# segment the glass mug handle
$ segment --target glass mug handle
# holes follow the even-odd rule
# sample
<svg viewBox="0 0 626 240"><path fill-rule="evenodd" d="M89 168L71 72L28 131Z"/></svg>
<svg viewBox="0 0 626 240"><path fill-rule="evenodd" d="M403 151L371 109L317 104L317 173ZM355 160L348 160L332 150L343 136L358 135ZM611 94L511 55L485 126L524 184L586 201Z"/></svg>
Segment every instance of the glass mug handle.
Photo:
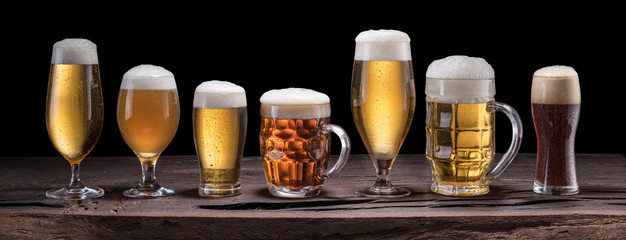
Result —
<svg viewBox="0 0 626 240"><path fill-rule="evenodd" d="M344 129L337 125L333 124L328 124L322 127L322 131L327 132L332 132L336 134L340 139L342 147L340 154L337 161L333 167L324 171L320 173L320 179L324 179L329 177L340 171L345 165L349 157L351 148L351 143L347 133L346 133Z"/></svg>
<svg viewBox="0 0 626 240"><path fill-rule="evenodd" d="M523 129L521 120L516 110L509 105L504 103L498 102L488 102L488 111L501 111L508 117L511 122L512 126L512 141L507 152L504 154L498 163L485 177L488 182L492 181L496 178L503 173L503 172L510 164L518 152L520 147L523 133Z"/></svg>

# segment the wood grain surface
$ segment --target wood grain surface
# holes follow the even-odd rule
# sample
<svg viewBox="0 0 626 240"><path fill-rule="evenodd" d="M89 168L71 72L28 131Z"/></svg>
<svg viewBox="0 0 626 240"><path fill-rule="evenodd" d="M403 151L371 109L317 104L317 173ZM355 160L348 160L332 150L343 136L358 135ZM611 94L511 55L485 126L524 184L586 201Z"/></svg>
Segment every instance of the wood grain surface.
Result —
<svg viewBox="0 0 626 240"><path fill-rule="evenodd" d="M321 196L305 199L286 199L273 197L268 193L261 159L257 156L244 157L242 164L242 195L224 198L203 198L198 196L199 170L196 156L162 156L157 165L157 177L160 184L176 191L174 196L154 199L128 199L121 192L136 185L141 177L139 161L134 157L88 157L81 165L81 179L85 185L102 187L106 191L104 196L96 199L77 201L63 201L45 198L45 190L62 187L69 183L70 171L69 164L60 157L40 158L0 158L0 239L119 239L142 238L191 239L263 239L272 238L378 239L389 237L396 239L431 239L435 238L458 239L478 238L487 239L626 239L626 157L618 154L577 154L577 171L581 193L571 196L548 196L535 194L532 190L536 154L524 153L518 155L506 171L491 184L491 193L476 197L447 197L430 192L431 174L429 165L423 154L399 156L393 166L391 178L394 185L406 187L412 191L411 196L395 199L376 199L359 197L354 194L355 188L371 185L375 179L374 168L368 155L353 155L342 172L326 180Z"/></svg>

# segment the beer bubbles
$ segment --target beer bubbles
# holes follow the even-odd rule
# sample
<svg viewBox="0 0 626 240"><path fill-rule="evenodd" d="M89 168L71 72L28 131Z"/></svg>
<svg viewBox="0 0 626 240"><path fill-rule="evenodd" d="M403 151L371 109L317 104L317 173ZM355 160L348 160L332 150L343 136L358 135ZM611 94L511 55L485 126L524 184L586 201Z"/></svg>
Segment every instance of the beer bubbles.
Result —
<svg viewBox="0 0 626 240"><path fill-rule="evenodd" d="M96 44L87 39L73 38L69 38L56 42L53 46L53 50L52 55L51 64L98 64L97 48Z"/></svg>

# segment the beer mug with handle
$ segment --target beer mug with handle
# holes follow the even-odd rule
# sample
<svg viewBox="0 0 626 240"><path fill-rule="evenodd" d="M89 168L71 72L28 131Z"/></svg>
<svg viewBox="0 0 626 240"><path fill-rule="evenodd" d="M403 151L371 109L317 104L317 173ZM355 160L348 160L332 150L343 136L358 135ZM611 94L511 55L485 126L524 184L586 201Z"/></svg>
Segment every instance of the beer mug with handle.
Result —
<svg viewBox="0 0 626 240"><path fill-rule="evenodd" d="M277 90L271 90L263 94L260 100L261 106L260 150L270 193L276 197L297 198L313 197L320 194L324 180L342 169L348 159L351 146L347 133L340 127L329 122L330 116L330 100L326 94L303 88L289 88ZM331 131L339 136L342 146L341 152L335 165L329 169L327 167L330 156L330 135Z"/></svg>
<svg viewBox="0 0 626 240"><path fill-rule="evenodd" d="M522 137L522 126L520 118L516 111L509 105L495 101L495 80L493 68L482 58L462 56L452 56L434 61L430 65L427 70L425 91L426 95L426 156L430 163L433 176L432 191L441 195L464 196L482 195L489 192L488 184L501 174L511 162L519 150ZM511 120L513 131L511 144L508 150L493 168L492 163L495 157L495 111L502 111Z"/></svg>

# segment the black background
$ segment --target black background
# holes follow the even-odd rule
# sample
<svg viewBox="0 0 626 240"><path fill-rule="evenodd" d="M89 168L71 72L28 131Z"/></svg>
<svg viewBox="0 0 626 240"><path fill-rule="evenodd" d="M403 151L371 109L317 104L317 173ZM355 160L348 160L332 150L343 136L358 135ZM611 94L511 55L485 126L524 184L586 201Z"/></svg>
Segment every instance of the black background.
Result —
<svg viewBox="0 0 626 240"><path fill-rule="evenodd" d="M348 2L340 9L335 5L267 6L261 4L234 6L204 4L183 6L155 5L138 8L124 6L82 5L76 9L58 5L46 7L46 13L33 12L23 6L5 10L15 14L2 17L3 64L2 111L3 142L0 156L58 156L47 135L44 112L51 51L54 43L65 38L86 38L97 44L104 98L105 118L101 136L90 156L125 156L133 154L120 135L116 121L116 103L122 76L129 69L140 64L152 64L162 66L174 73L177 82L181 108L181 120L176 136L162 155L195 155L191 118L193 93L197 85L206 80L226 80L244 87L247 91L249 122L244 155L258 155L259 98L267 90L290 87L310 88L327 94L331 99L332 112L331 121L347 130L352 140L352 153L367 153L352 120L349 96L355 37L362 31L372 29L394 29L404 31L410 36L417 98L416 110L412 125L400 153L424 153L425 145L424 75L430 62L451 55L466 55L484 58L494 67L496 75L496 100L512 105L523 118L524 136L520 152L536 152L536 142L530 107L530 90L532 73L542 67L552 65L570 65L579 72L582 95L581 116L576 141L576 151L580 153L624 153L623 126L624 105L621 66L624 60L616 57L624 52L624 19L614 14L618 6L570 7L535 5L456 6L452 3L403 5L398 3L354 8ZM502 153L509 147L511 128L507 118L500 112L497 116L497 152ZM340 141L333 141L333 154L338 154Z"/></svg>

